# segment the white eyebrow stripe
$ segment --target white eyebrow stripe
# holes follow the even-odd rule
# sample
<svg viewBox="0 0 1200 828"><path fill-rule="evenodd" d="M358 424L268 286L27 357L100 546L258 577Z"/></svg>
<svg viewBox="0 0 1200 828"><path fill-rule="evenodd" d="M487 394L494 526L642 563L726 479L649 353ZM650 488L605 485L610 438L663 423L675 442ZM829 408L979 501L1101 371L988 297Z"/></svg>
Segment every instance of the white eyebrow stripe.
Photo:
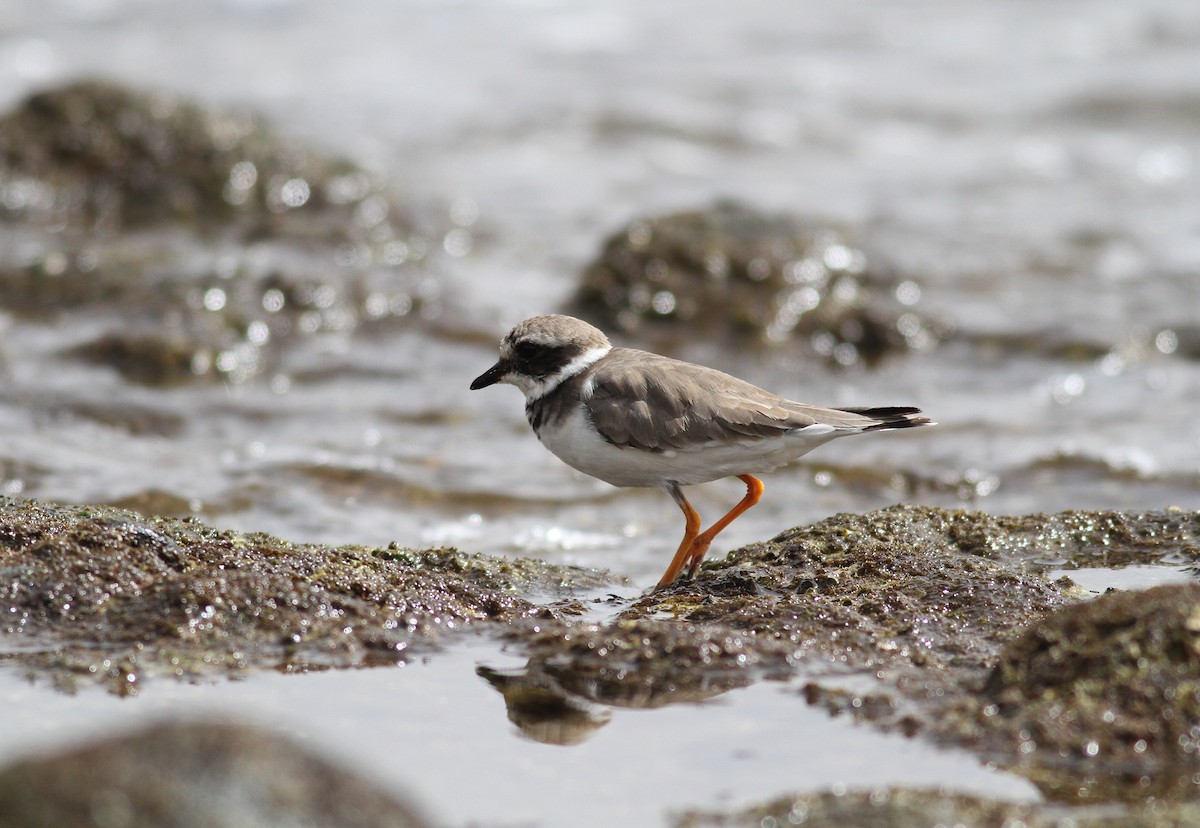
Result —
<svg viewBox="0 0 1200 828"><path fill-rule="evenodd" d="M540 398L556 388L563 382L578 374L608 354L611 350L612 345L605 345L590 349L581 354L562 367L558 372L532 384L527 394L527 400L535 400Z"/></svg>

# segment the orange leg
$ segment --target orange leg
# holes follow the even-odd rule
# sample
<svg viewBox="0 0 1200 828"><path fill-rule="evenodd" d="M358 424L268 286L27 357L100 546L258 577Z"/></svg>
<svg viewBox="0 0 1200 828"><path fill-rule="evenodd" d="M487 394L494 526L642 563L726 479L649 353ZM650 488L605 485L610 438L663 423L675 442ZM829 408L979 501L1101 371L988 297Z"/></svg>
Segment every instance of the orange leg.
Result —
<svg viewBox="0 0 1200 828"><path fill-rule="evenodd" d="M764 491L764 486L760 480L748 473L738 476L747 485L747 492L743 499L737 504L723 517L715 523L707 530L695 537L692 542L687 564L689 577L695 575L713 539L739 516L758 503Z"/></svg>
<svg viewBox="0 0 1200 828"><path fill-rule="evenodd" d="M764 485L754 475L738 475L747 485L747 493L738 504L706 531L700 532L700 517L687 500L678 484L670 483L667 489L684 513L686 521L684 537L668 569L655 588L662 588L674 582L686 565L689 577L695 575L714 538L738 517L757 503L764 492Z"/></svg>
<svg viewBox="0 0 1200 828"><path fill-rule="evenodd" d="M668 483L667 490L682 510L686 521L684 537L669 567L658 583L656 588L662 588L671 584L676 579L690 557L689 553L695 540L699 533L701 520L699 515L687 500L678 484Z"/></svg>

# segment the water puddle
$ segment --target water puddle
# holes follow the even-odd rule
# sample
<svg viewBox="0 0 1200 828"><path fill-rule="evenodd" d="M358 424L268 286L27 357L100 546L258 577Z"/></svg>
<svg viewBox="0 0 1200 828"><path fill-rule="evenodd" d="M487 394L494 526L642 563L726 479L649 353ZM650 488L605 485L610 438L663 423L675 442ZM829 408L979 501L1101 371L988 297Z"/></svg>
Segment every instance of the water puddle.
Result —
<svg viewBox="0 0 1200 828"><path fill-rule="evenodd" d="M1047 577L1052 580L1064 576L1068 577L1081 587L1094 593L1102 593L1109 589L1126 590L1142 590L1165 584L1194 582L1196 578L1193 567L1178 566L1132 565L1120 568L1085 568L1052 570L1046 573Z"/></svg>
<svg viewBox="0 0 1200 828"><path fill-rule="evenodd" d="M524 660L481 638L427 661L393 669L349 670L301 675L257 674L243 680L202 685L153 682L136 696L124 699L90 689L69 696L32 683L11 671L0 671L0 761L75 744L163 719L196 718L250 722L286 733L326 757L408 795L443 825L662 825L668 812L690 808L735 808L789 792L897 785L931 787L1022 800L1038 798L1031 784L1012 775L987 769L966 752L938 750L923 742L862 727L807 705L794 684L762 683L698 704L678 704L655 710L614 709L583 742L569 746L542 744L524 736L506 719L504 699L474 672L481 663L499 670L520 669Z"/></svg>

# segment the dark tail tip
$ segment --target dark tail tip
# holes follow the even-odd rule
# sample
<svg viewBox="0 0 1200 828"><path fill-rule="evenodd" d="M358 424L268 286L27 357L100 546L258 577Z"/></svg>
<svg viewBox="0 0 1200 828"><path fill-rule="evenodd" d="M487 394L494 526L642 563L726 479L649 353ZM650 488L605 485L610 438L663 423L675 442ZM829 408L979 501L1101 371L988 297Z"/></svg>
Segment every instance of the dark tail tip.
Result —
<svg viewBox="0 0 1200 828"><path fill-rule="evenodd" d="M856 408L845 408L841 410L867 417L877 421L862 430L866 431L896 429L916 427L934 424L930 418L922 415L920 408L910 407L860 407Z"/></svg>

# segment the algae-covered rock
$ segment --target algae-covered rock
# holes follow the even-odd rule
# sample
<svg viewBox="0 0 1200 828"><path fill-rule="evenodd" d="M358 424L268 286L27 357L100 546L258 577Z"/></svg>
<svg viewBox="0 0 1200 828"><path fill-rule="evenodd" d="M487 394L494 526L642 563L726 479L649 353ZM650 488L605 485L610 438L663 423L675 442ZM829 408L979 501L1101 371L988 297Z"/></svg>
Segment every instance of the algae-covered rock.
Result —
<svg viewBox="0 0 1200 828"><path fill-rule="evenodd" d="M526 669L533 674L553 677L558 686L592 700L616 706L651 708L677 702L702 700L770 676L782 677L791 673L790 659L797 649L788 641L770 637L757 638L740 631L725 618L710 625L627 617L605 624L542 625L533 635L521 635L523 646L532 654Z"/></svg>
<svg viewBox="0 0 1200 828"><path fill-rule="evenodd" d="M1196 560L1200 512L1081 512L1003 517L923 507L898 507L859 515L843 514L740 549L703 567L696 577L631 601L610 595L589 612L573 594L606 583L601 576L526 560L504 561L447 550L375 549L292 544L262 535L219 531L193 520L156 519L104 507L61 507L4 499L0 503L0 570L3 574L4 658L49 674L65 686L82 677L130 692L147 676L221 674L259 667L294 669L395 663L466 628L490 630L528 660L521 670L478 670L504 697L509 717L529 737L556 744L576 743L608 723L611 707L652 707L707 698L754 682L810 672L802 695L831 711L974 750L988 761L1023 774L1057 800L1136 801L1151 795L1193 800L1200 767L1200 584L1091 597L1067 578L1046 579L1049 568ZM854 676L853 691L837 682Z"/></svg>
<svg viewBox="0 0 1200 828"><path fill-rule="evenodd" d="M875 361L886 355L931 345L938 339L937 327L915 311L921 292L915 281L899 277L839 231L790 216L763 213L725 200L708 208L637 220L607 239L598 258L587 267L573 303L575 311L604 326L654 336L673 330L709 337L767 344L801 340L836 364Z"/></svg>
<svg viewBox="0 0 1200 828"><path fill-rule="evenodd" d="M840 514L807 527L788 530L768 542L749 545L705 566L696 579L644 598L637 607L643 613L669 612L691 622L718 622L761 638L783 640L846 666L863 667L901 663L925 666L982 666L995 656L1002 641L1047 610L1071 603L1081 597L1070 584L1054 584L1026 565L1033 536L1044 538L1031 554L1044 554L1055 541L1045 518L1023 524L978 513L921 507L896 507L862 515Z"/></svg>
<svg viewBox="0 0 1200 828"><path fill-rule="evenodd" d="M693 811L678 815L670 823L676 828L780 828L799 825L809 828L928 828L932 826L994 826L998 828L1066 828L1181 828L1200 822L1200 807L1190 804L1151 803L1135 807L1073 808L1025 802L1014 802L940 791L880 788L842 792L823 791L784 797L739 811L722 813Z"/></svg>
<svg viewBox="0 0 1200 828"><path fill-rule="evenodd" d="M1049 795L1060 799L1135 800L1148 796L1195 794L1200 740L1200 585L1170 586L1093 598L1064 577L1052 583L1038 573L1077 566L1179 563L1200 557L1200 513L1177 510L1141 513L1071 511L1049 515L1000 516L920 507L898 507L862 515L840 515L734 552L702 569L698 578L641 601L640 610L671 611L690 621L720 622L761 635L785 636L809 653L883 678L872 692L809 681L802 690L809 702L908 734L928 733L941 741L973 749L991 761L1028 777Z"/></svg>
<svg viewBox="0 0 1200 828"><path fill-rule="evenodd" d="M37 92L0 119L0 215L5 244L0 245L0 307L32 320L70 328L70 313L85 315L78 328L95 333L67 348L67 355L112 366L132 382L154 385L204 379L240 382L281 369L290 344L317 333L344 333L402 319L435 305L440 287L428 268L446 233L468 234L441 219L417 217L377 175L349 161L328 155L277 134L257 116L202 106L169 93L144 91L99 81L84 81Z"/></svg>
<svg viewBox="0 0 1200 828"><path fill-rule="evenodd" d="M1182 562L1200 556L1200 513L1175 510L1148 513L1066 512L1050 515L1001 516L921 507L898 507L860 515L839 515L738 550L704 567L696 578L642 598L626 616L659 618L669 614L681 622L740 633L759 668L812 665L874 675L873 689L841 689L836 682L809 681L802 690L809 702L912 735L921 733L980 752L987 759L1030 778L1049 795L1066 799L1135 800L1148 795L1194 795L1200 772L1200 585L1162 587L1146 592L1116 593L1093 600L1066 577L1051 582L1041 574L1052 568ZM673 661L665 655L645 658L662 682Z"/></svg>
<svg viewBox="0 0 1200 828"><path fill-rule="evenodd" d="M508 622L529 615L553 617L556 611L533 603L523 593L564 597L575 587L602 581L596 574L529 561L508 561L464 554L451 549L331 547L290 543L268 536L215 530L193 519L146 518L135 513L103 507L64 507L0 498L0 613L9 658L47 671L64 682L76 678L97 679L122 692L133 691L146 675L192 675L238 671L254 667L285 669L397 662L406 659L411 648L426 647L472 624Z"/></svg>
<svg viewBox="0 0 1200 828"><path fill-rule="evenodd" d="M245 826L326 826L330 828L420 828L429 824L413 805L336 766L290 740L261 729L218 722L163 724L47 757L21 761L0 770L0 826L7 828L40 828L137 826L141 828L241 828Z"/></svg>
<svg viewBox="0 0 1200 828"><path fill-rule="evenodd" d="M709 624L680 623L677 619L637 617L642 614L636 609L609 623L554 621L522 622L513 626L508 637L530 657L523 668L501 672L484 666L477 671L504 697L509 719L529 738L550 744L573 744L586 739L610 721L609 707L654 708L676 703L701 701L766 678L787 678L807 652L784 637L756 636L720 622Z"/></svg>
<svg viewBox="0 0 1200 828"><path fill-rule="evenodd" d="M344 220L324 226L306 225L305 232L344 233L357 225L349 220L353 210L379 191L378 182L350 162L323 156L275 134L257 117L243 113L206 108L171 93L142 91L99 80L83 80L33 94L0 119L0 186L5 196L0 202L7 217L68 229L109 232L166 223L225 226L237 219L251 221L246 230L260 233L300 227L291 220L302 214L341 212Z"/></svg>
<svg viewBox="0 0 1200 828"><path fill-rule="evenodd" d="M505 696L513 720L534 718L537 727L557 738L548 721L580 738L594 719L594 704L645 708L703 699L767 678L787 678L805 664L845 670L904 666L980 668L990 662L1005 639L1049 609L1078 599L1069 586L1051 584L1016 560L1004 563L958 547L954 530L991 519L984 515L900 508L862 515L841 515L732 552L724 561L710 563L693 579L645 595L604 623L564 620L516 624L508 634L529 657L524 669L503 675L487 669L485 675Z"/></svg>
<svg viewBox="0 0 1200 828"><path fill-rule="evenodd" d="M1192 799L1200 795L1195 779L1200 778L1200 584L1181 584L1130 592L1115 592L1046 616L1005 648L983 685L981 727L1002 739L1002 748L1050 791L1064 798L1097 799L1154 793L1160 795L1189 791ZM1069 763L1082 773L1063 779L1060 770Z"/></svg>
<svg viewBox="0 0 1200 828"><path fill-rule="evenodd" d="M1118 567L1134 564L1152 564L1200 559L1200 512L1176 509L1135 512L1069 510L1057 513L1008 516L970 512L945 512L947 528L956 545L968 551L998 559L1016 559L1043 566L1068 567Z"/></svg>
<svg viewBox="0 0 1200 828"><path fill-rule="evenodd" d="M509 702L510 717L535 724L534 738L569 730L572 738L582 738L595 723L595 705L646 707L706 698L766 678L785 678L806 667L842 672L869 670L904 676L915 688L918 677L956 675L964 680L978 680L993 663L1004 645L1046 612L1079 601L1087 594L1066 580L1049 583L1036 559L1059 559L1070 548L1086 561L1094 554L1091 546L1141 548L1150 559L1166 550L1149 527L1190 517L1179 515L1148 516L1085 513L1007 518L972 512L913 507L899 507L861 515L845 514L783 533L769 542L749 545L703 567L696 578L644 595L607 622L518 623L508 634L529 657L525 667L493 682ZM835 711L852 705L855 716L877 718L919 733L926 725L898 704L896 687L883 684L876 699L837 697L831 690L810 685L805 694Z"/></svg>
<svg viewBox="0 0 1200 828"><path fill-rule="evenodd" d="M710 696L766 678L785 678L808 666L839 673L869 671L887 679L876 694L847 694L810 682L803 690L811 702L912 733L933 730L936 699L972 694L1008 642L1051 612L1082 601L1089 595L1066 578L1051 582L1042 573L1052 566L1094 565L1100 555L1111 555L1113 564L1155 561L1165 555L1184 555L1200 522L1200 513L1146 513L1080 512L1012 517L921 507L897 507L861 515L842 514L743 548L705 566L695 578L645 595L617 612L613 621L518 622L507 634L529 656L525 667L502 676L484 667L484 674L504 694L514 721L521 718L557 739L556 726L580 739L596 721L594 705L649 707Z"/></svg>

